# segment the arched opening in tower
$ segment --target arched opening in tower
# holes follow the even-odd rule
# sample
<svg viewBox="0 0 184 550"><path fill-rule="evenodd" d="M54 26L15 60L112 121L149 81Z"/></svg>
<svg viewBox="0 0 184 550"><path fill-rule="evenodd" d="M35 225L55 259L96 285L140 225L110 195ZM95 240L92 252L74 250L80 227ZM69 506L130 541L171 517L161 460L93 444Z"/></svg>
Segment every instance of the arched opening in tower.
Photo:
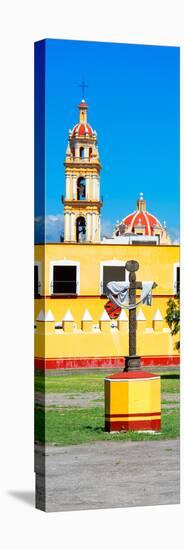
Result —
<svg viewBox="0 0 184 550"><path fill-rule="evenodd" d="M82 216L81 216L77 218L76 223L76 238L77 242L84 242L86 239L86 221L84 217Z"/></svg>
<svg viewBox="0 0 184 550"><path fill-rule="evenodd" d="M84 147L80 147L80 158L84 159Z"/></svg>
<svg viewBox="0 0 184 550"><path fill-rule="evenodd" d="M79 177L77 181L77 200L84 200L86 197L86 185L85 178L81 177Z"/></svg>
<svg viewBox="0 0 184 550"><path fill-rule="evenodd" d="M89 151L89 160L91 158L92 154L92 148L90 146Z"/></svg>

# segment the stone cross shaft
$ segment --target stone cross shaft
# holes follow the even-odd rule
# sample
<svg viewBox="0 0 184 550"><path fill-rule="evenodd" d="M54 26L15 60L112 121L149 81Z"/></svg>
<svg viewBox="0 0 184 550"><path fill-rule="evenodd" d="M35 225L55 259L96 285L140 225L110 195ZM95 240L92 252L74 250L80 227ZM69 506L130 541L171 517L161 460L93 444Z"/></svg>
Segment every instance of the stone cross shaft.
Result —
<svg viewBox="0 0 184 550"><path fill-rule="evenodd" d="M138 281L136 281L136 274L135 272L139 269L139 265L138 262L134 261L130 261L128 262L127 262L125 268L126 266L127 271L129 271L129 280L130 284L129 291L129 303L132 305L136 304L136 290L138 289L142 289L142 283ZM129 310L129 356L135 356L136 354L136 308Z"/></svg>
<svg viewBox="0 0 184 550"><path fill-rule="evenodd" d="M134 370L139 370L141 365L140 357L136 355L136 307L129 310L129 356L125 356L125 371ZM129 273L129 280L130 284L129 289L129 304L133 305L136 304L136 289L142 289L142 282L136 281L136 272L139 268L139 264L137 261L131 260L126 263L125 268ZM158 284L154 282L151 288L156 288Z"/></svg>

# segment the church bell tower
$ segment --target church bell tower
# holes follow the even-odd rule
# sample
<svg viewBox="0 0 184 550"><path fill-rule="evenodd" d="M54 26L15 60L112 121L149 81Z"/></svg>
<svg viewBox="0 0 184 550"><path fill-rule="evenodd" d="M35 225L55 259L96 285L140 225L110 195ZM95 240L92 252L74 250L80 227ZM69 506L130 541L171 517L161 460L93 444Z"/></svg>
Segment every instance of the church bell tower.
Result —
<svg viewBox="0 0 184 550"><path fill-rule="evenodd" d="M63 198L64 208L64 241L77 243L92 242L100 242L100 212L102 205L100 198L100 174L101 166L98 153L96 131L93 131L87 120L87 114L88 106L83 98L79 106L79 121L72 130L69 130L69 136L64 165L65 165L65 197Z"/></svg>

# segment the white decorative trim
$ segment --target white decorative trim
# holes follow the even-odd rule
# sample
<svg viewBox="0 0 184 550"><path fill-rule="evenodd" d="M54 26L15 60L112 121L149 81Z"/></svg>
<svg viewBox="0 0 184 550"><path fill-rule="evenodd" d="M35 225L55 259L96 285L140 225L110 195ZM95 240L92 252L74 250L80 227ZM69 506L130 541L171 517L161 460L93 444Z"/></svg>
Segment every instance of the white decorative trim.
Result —
<svg viewBox="0 0 184 550"><path fill-rule="evenodd" d="M148 229L148 233L150 237L151 234L151 230L149 220L145 210L144 212L145 218L147 223Z"/></svg>
<svg viewBox="0 0 184 550"><path fill-rule="evenodd" d="M76 200L77 198L77 178L76 174L73 174L72 179L72 196L73 200ZM77 157L77 154L76 155Z"/></svg>
<svg viewBox="0 0 184 550"><path fill-rule="evenodd" d="M90 178L88 174L87 174L85 178L86 184L86 198L88 201L90 197L90 193L89 186Z"/></svg>
<svg viewBox="0 0 184 550"><path fill-rule="evenodd" d="M125 221L125 220L131 216L132 214L133 216L130 226L130 232L132 232L132 230L133 224L137 214L138 214L138 210L136 210L134 214L134 212L125 217L120 224L117 225L121 225L121 223L124 223L126 226Z"/></svg>
<svg viewBox="0 0 184 550"><path fill-rule="evenodd" d="M62 319L62 321L67 321L71 322L75 320L74 319L70 310L69 308Z"/></svg>
<svg viewBox="0 0 184 550"><path fill-rule="evenodd" d="M110 318L107 313L105 309L104 309L100 318L100 321L110 321Z"/></svg>
<svg viewBox="0 0 184 550"><path fill-rule="evenodd" d="M88 242L91 241L91 214L92 213L88 212L86 214L86 239Z"/></svg>
<svg viewBox="0 0 184 550"><path fill-rule="evenodd" d="M45 321L51 322L49 321L55 321L55 319L51 310L49 310L45 315Z"/></svg>
<svg viewBox="0 0 184 550"><path fill-rule="evenodd" d="M64 239L65 241L69 241L70 239L70 213L66 211L65 213L64 211Z"/></svg>
<svg viewBox="0 0 184 550"><path fill-rule="evenodd" d="M113 266L118 267L125 267L126 262L124 261L113 259L112 260L108 260L101 262L100 263L100 287L99 289L100 295L103 294L103 267L109 266L109 267ZM128 273L125 269L125 280L129 281L128 280Z"/></svg>
<svg viewBox="0 0 184 550"><path fill-rule="evenodd" d="M124 321L128 322L128 318L125 312L125 310L121 309L120 316L119 314L118 321Z"/></svg>
<svg viewBox="0 0 184 550"><path fill-rule="evenodd" d="M71 227L71 241L75 241L75 212L71 212L71 225L70 223Z"/></svg>
<svg viewBox="0 0 184 550"><path fill-rule="evenodd" d="M154 321L162 321L164 320L162 315L159 309L157 309L154 315L153 320Z"/></svg>
<svg viewBox="0 0 184 550"><path fill-rule="evenodd" d="M157 219L156 216L147 211L146 211L148 215L153 216L151 217L155 218L156 222L157 222L160 229L164 229L163 228L159 220L158 221L158 217Z"/></svg>
<svg viewBox="0 0 184 550"><path fill-rule="evenodd" d="M67 171L65 178L65 187L66 199L69 199L70 197L70 175Z"/></svg>
<svg viewBox="0 0 184 550"><path fill-rule="evenodd" d="M160 376L154 375L147 378L130 378L132 377L128 378L123 378L125 379L117 378L118 379L112 378L114 379L110 378L105 378L105 380L112 382L126 382L124 383L128 382L132 382L137 381L135 382L148 381L154 379L160 379Z"/></svg>
<svg viewBox="0 0 184 550"><path fill-rule="evenodd" d="M96 178L96 174L93 174L92 179L92 194L93 200L96 200L96 189L97 185Z"/></svg>
<svg viewBox="0 0 184 550"><path fill-rule="evenodd" d="M46 313L42 310L41 309L37 317L36 321L42 321L46 322L55 321L55 319L51 311L52 310L48 310L48 312Z"/></svg>
<svg viewBox="0 0 184 550"><path fill-rule="evenodd" d="M51 295L53 294L52 290L53 284L53 270L54 266L76 266L77 270L76 268L76 294L79 295L80 295L80 262L78 261L73 261L66 259L62 259L64 260L59 260L51 261L50 264L50 268L49 287L49 294Z"/></svg>
<svg viewBox="0 0 184 550"><path fill-rule="evenodd" d="M136 320L139 321L146 321L146 318L141 308L136 315Z"/></svg>
<svg viewBox="0 0 184 550"><path fill-rule="evenodd" d="M36 321L44 321L45 320L45 316L43 310L40 310L40 311L36 319Z"/></svg>
<svg viewBox="0 0 184 550"><path fill-rule="evenodd" d="M83 315L82 320L83 321L92 321L92 318L88 310L89 309L86 309Z"/></svg>

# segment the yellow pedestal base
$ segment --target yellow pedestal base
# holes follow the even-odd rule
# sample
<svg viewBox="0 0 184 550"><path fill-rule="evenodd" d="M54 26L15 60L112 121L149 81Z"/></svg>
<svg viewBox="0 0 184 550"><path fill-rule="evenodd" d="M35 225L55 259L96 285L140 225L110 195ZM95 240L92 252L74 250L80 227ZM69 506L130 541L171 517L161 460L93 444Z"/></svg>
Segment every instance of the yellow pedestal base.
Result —
<svg viewBox="0 0 184 550"><path fill-rule="evenodd" d="M160 376L145 372L124 372L112 375L105 379L105 431L123 431L133 430L137 431L148 430L157 431L161 429L161 409L160 386Z"/></svg>

